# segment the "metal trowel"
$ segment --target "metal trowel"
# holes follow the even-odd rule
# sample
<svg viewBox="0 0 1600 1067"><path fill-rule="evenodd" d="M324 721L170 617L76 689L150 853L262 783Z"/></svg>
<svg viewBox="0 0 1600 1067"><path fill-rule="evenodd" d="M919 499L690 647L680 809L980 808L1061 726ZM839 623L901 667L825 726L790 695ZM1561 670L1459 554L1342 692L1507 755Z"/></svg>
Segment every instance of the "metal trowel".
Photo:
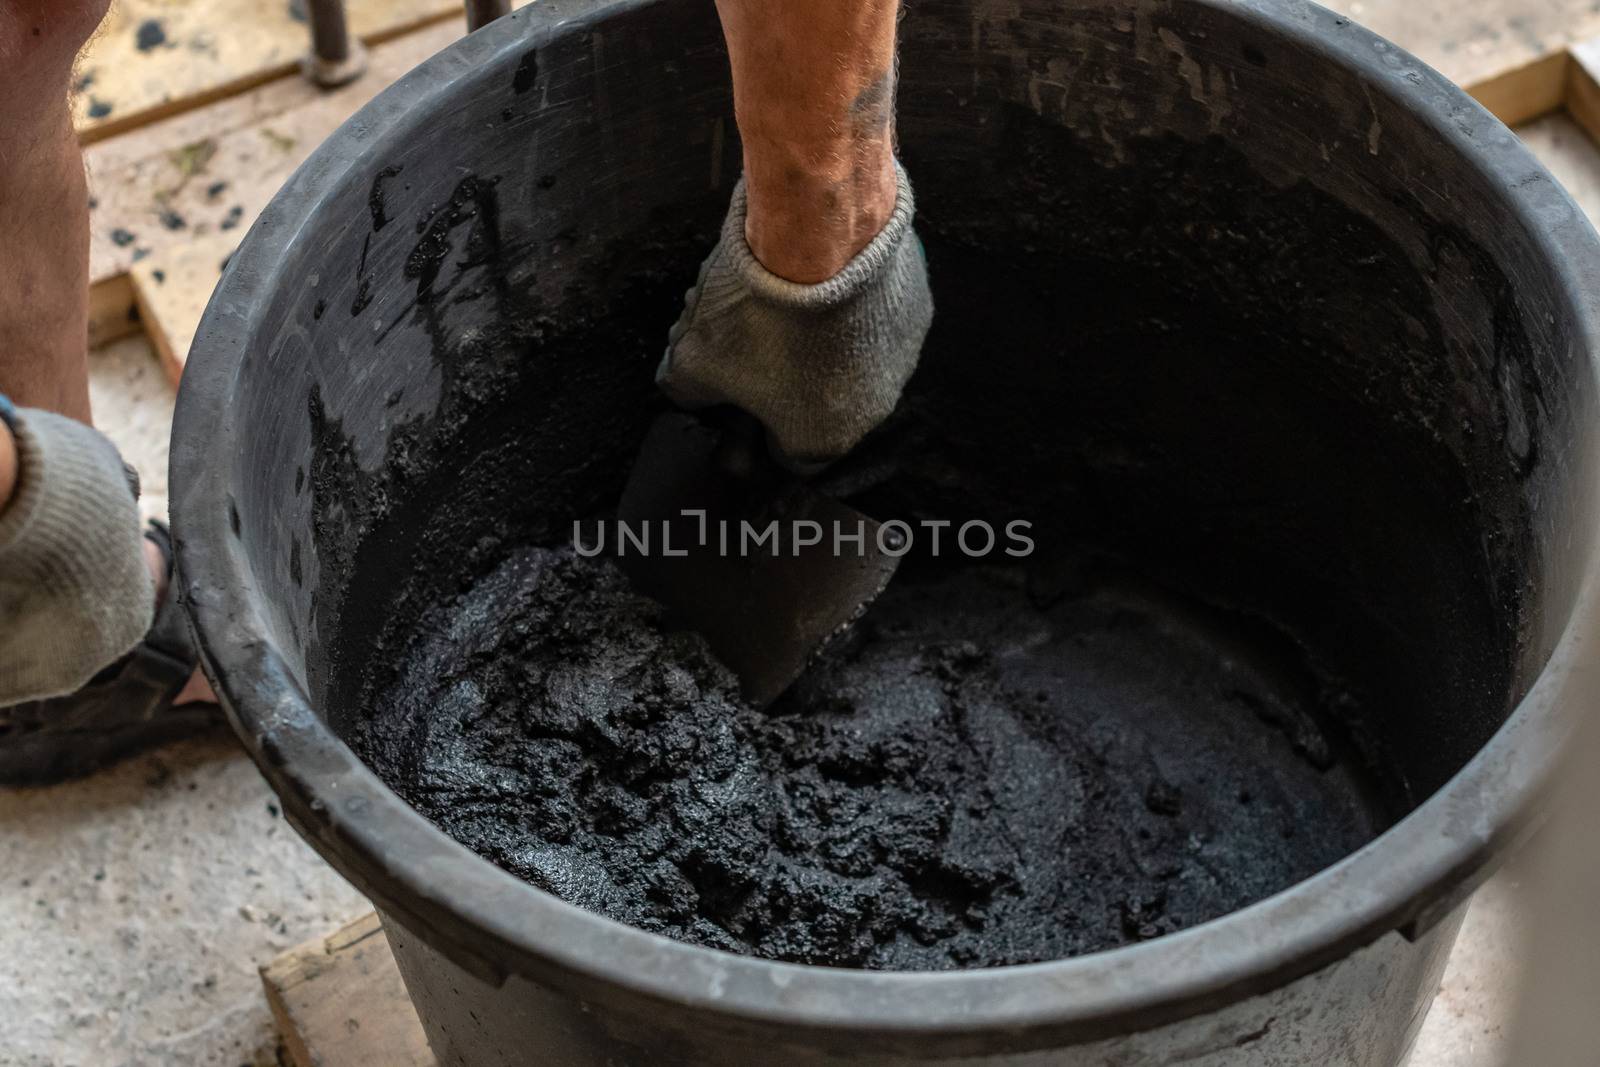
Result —
<svg viewBox="0 0 1600 1067"><path fill-rule="evenodd" d="M763 707L783 693L824 645L847 628L884 589L899 563L897 532L811 487L769 458L757 423L743 414L714 424L680 412L661 415L649 430L619 504L618 561L639 590L663 603L677 623L703 634L715 654L739 677L745 700Z"/></svg>

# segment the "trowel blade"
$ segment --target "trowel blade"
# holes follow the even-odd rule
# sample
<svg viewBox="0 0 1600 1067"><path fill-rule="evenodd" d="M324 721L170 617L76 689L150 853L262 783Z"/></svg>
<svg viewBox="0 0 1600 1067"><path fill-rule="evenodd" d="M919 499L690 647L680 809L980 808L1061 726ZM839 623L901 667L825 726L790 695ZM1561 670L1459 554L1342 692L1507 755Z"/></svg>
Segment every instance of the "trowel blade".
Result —
<svg viewBox="0 0 1600 1067"><path fill-rule="evenodd" d="M647 436L623 494L617 516L627 530L647 535L647 551L618 534L619 562L639 590L665 604L677 623L703 634L715 654L739 677L744 698L763 707L782 694L828 641L845 630L886 587L900 560L882 551L879 523L845 504L814 491L794 477L757 478L731 473L718 460L719 432L691 416L673 413L659 417Z"/></svg>

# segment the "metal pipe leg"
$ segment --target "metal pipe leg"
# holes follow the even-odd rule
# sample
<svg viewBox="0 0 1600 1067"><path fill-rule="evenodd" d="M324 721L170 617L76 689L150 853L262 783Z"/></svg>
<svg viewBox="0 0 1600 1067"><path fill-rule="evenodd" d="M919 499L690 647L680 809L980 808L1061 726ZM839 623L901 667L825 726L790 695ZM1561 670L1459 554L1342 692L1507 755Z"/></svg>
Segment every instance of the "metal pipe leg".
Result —
<svg viewBox="0 0 1600 1067"><path fill-rule="evenodd" d="M469 33L510 12L510 0L465 0L467 23Z"/></svg>
<svg viewBox="0 0 1600 1067"><path fill-rule="evenodd" d="M305 0L311 35L311 52L302 65L306 76L323 87L333 87L345 84L360 76L366 70L366 54L361 42L350 34L343 0Z"/></svg>

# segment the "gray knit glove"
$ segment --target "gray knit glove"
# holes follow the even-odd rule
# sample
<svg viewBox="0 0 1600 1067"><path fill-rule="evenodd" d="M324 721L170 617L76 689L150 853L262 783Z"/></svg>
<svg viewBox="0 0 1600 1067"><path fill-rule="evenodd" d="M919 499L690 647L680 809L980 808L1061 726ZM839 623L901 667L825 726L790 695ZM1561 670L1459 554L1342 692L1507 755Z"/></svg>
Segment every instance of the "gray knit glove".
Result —
<svg viewBox="0 0 1600 1067"><path fill-rule="evenodd" d="M19 459L16 493L0 513L0 707L73 692L135 645L144 635L154 616L154 587L144 558L136 489L115 447L97 431L74 420L36 409L20 409L13 432Z"/></svg>
<svg viewBox="0 0 1600 1067"><path fill-rule="evenodd" d="M746 201L743 181L735 189L719 243L704 264L679 321L670 329L668 350L656 373L659 386L679 406L691 410L729 403L756 417L766 427L771 447L790 467L809 473L846 454L893 410L915 367L934 312L922 246L911 228L914 206L910 183L897 163L898 197L891 217L879 235L831 279L809 286L774 276L755 259L745 239Z"/></svg>

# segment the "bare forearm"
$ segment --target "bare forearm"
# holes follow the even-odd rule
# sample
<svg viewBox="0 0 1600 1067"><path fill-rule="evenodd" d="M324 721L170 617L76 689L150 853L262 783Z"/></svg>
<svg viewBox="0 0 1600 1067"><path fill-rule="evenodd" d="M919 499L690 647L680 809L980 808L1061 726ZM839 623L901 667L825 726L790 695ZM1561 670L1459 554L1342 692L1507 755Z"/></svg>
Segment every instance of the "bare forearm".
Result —
<svg viewBox="0 0 1600 1067"><path fill-rule="evenodd" d="M87 191L81 157L63 107L60 122L54 129L41 129L31 144L19 145L11 138L0 144L0 231L12 252L0 260L0 386L18 405L43 408L86 421L89 417L86 361L88 249Z"/></svg>
<svg viewBox="0 0 1600 1067"><path fill-rule="evenodd" d="M895 206L896 184L892 154L895 28L898 0L716 0L730 49L736 113L743 142L748 204L747 239L756 258L771 272L795 282L815 283L834 275L881 230Z"/></svg>
<svg viewBox="0 0 1600 1067"><path fill-rule="evenodd" d="M74 58L102 15L107 0L0 0L0 234L4 234L4 251L0 255L0 389L20 405L43 408L86 421L89 417L86 350L87 326L88 230L87 191L82 159L71 122L68 100Z"/></svg>
<svg viewBox="0 0 1600 1067"><path fill-rule="evenodd" d="M672 331L657 381L675 403L692 410L730 404L754 416L765 428L769 448L797 473L812 474L845 455L890 416L914 370L934 312L925 259L913 227L915 207L910 180L893 156L897 0L716 0L731 58L735 106L743 143L745 181L731 198L721 237Z"/></svg>

